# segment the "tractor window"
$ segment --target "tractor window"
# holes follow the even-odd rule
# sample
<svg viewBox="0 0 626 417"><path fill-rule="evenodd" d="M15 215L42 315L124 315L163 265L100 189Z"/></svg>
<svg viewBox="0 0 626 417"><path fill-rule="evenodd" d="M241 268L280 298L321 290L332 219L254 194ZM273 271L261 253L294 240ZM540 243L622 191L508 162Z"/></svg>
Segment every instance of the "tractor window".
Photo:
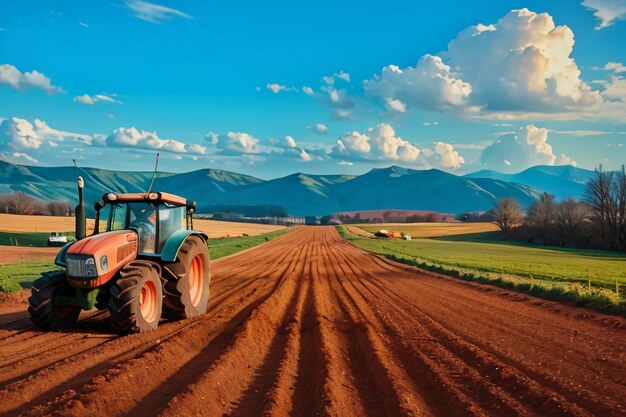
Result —
<svg viewBox="0 0 626 417"><path fill-rule="evenodd" d="M134 203L129 204L130 212L130 216L129 227L136 228L139 236L139 244L138 253L151 254L155 253L156 223L156 209L153 204L145 203Z"/></svg>
<svg viewBox="0 0 626 417"><path fill-rule="evenodd" d="M116 230L122 230L126 228L126 222L127 210L128 208L126 204L110 204L106 206L110 208L110 216L109 221L106 228L107 231Z"/></svg>
<svg viewBox="0 0 626 417"><path fill-rule="evenodd" d="M159 233L159 248L163 248L163 246L169 237L177 230L185 229L186 214L185 213L185 207L163 205L159 207L159 220L160 224Z"/></svg>

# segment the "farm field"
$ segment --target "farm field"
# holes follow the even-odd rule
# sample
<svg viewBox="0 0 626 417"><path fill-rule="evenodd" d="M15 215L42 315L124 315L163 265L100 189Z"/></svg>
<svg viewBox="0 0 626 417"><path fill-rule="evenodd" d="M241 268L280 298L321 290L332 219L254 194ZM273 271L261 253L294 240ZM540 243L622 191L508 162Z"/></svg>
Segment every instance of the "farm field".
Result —
<svg viewBox="0 0 626 417"><path fill-rule="evenodd" d="M374 233L382 229L397 231L408 233L414 238L422 238L437 237L453 235L470 234L487 232L491 232L499 230L495 224L491 223L386 223L377 225L367 224L350 225L360 228L370 233Z"/></svg>
<svg viewBox="0 0 626 417"><path fill-rule="evenodd" d="M626 284L626 254L592 250L583 250L531 245L517 242L500 240L493 234L472 234L434 238L419 238L408 241L397 239L368 238L351 233L348 238L353 243L363 249L382 255L408 256L417 259L438 264L472 270L507 274L537 279L587 283L590 278L594 284L607 286L614 285L616 280ZM423 235L442 236L438 226L429 227L425 224L420 229ZM380 228L390 228L387 224Z"/></svg>
<svg viewBox="0 0 626 417"><path fill-rule="evenodd" d="M108 330L106 312L84 313L76 328L58 332L42 332L32 327L22 299L0 304L0 414L85 416L124 415L235 415L239 416L284 415L504 416L519 415L621 416L626 405L624 375L626 371L626 319L543 300L484 285L449 278L377 257L344 241L333 227L301 227L247 252L214 262L208 314L192 320L164 323L154 332L121 337Z"/></svg>
<svg viewBox="0 0 626 417"><path fill-rule="evenodd" d="M4 214L0 214L0 232L35 233L49 233L54 231L61 232L73 232L75 227L75 217L18 215ZM277 230L285 229L285 226L261 224L194 219L194 228L208 234L210 238L239 236L246 234L253 236ZM94 219L87 219L87 225L88 233L92 233L94 226Z"/></svg>

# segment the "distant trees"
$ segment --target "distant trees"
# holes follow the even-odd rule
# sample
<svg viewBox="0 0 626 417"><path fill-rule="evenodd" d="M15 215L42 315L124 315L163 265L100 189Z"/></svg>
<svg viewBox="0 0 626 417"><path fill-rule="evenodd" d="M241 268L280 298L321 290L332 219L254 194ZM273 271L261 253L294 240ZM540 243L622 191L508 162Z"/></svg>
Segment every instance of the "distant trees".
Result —
<svg viewBox="0 0 626 417"><path fill-rule="evenodd" d="M65 216L71 214L71 206L66 202L55 201L47 203L23 192L16 192L9 194L0 194L0 213L11 214L38 215L50 215Z"/></svg>
<svg viewBox="0 0 626 417"><path fill-rule="evenodd" d="M505 235L505 236L509 237L514 229L522 224L524 217L524 213L518 202L511 198L501 198L493 209L494 221Z"/></svg>
<svg viewBox="0 0 626 417"><path fill-rule="evenodd" d="M491 211L494 216L494 221L507 237L561 246L588 247L622 251L626 250L626 173L623 167L620 171L609 172L598 169L595 175L586 185L583 201L578 201L570 198L556 203L554 196L545 193L531 205L525 215L515 200L508 198L501 199Z"/></svg>
<svg viewBox="0 0 626 417"><path fill-rule="evenodd" d="M616 250L626 250L626 173L623 165L621 171L609 172L600 170L596 171L596 175L587 184L584 199L587 204L591 207L591 220L593 224L594 232L607 249Z"/></svg>

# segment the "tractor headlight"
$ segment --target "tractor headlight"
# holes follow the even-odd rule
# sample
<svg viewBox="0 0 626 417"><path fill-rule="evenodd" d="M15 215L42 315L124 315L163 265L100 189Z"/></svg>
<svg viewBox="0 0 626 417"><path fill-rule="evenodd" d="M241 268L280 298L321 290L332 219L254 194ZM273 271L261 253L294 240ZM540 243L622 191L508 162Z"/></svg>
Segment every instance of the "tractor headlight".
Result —
<svg viewBox="0 0 626 417"><path fill-rule="evenodd" d="M110 201L116 201L117 199L117 195L114 193L111 193L107 194L107 200Z"/></svg>
<svg viewBox="0 0 626 417"><path fill-rule="evenodd" d="M102 255L100 259L100 267L103 272L106 272L108 268L108 260L106 255Z"/></svg>
<svg viewBox="0 0 626 417"><path fill-rule="evenodd" d="M159 194L153 192L148 195L148 198L151 200L157 200L159 198Z"/></svg>
<svg viewBox="0 0 626 417"><path fill-rule="evenodd" d="M96 267L95 260L92 256L88 256L76 254L68 254L66 257L66 264L67 272L70 277L81 278L94 278L98 276L98 273Z"/></svg>
<svg viewBox="0 0 626 417"><path fill-rule="evenodd" d="M95 261L93 257L90 257L85 260L86 271L86 275L89 276L97 276L98 274L95 264Z"/></svg>

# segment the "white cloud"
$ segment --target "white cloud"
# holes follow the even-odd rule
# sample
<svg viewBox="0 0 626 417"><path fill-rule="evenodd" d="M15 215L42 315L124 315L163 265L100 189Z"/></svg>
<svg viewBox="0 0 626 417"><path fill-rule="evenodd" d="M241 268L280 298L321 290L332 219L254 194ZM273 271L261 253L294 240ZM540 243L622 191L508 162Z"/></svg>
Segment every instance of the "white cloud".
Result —
<svg viewBox="0 0 626 417"><path fill-rule="evenodd" d="M363 154L367 154L371 151L370 138L368 135L362 134L356 131L352 132L352 133L344 135L340 140L347 150L351 153Z"/></svg>
<svg viewBox="0 0 626 417"><path fill-rule="evenodd" d="M129 128L120 127L114 130L106 139L106 146L111 147L117 147L136 148L154 150L160 150L178 153L185 153L204 154L207 148L194 144L186 144L176 140L159 138L156 132L140 131L133 127Z"/></svg>
<svg viewBox="0 0 626 417"><path fill-rule="evenodd" d="M328 127L325 125L321 123L318 123L313 126L308 127L314 132L320 135L324 135L328 133Z"/></svg>
<svg viewBox="0 0 626 417"><path fill-rule="evenodd" d="M302 92L308 95L313 95L314 93L313 89L312 88L307 86L303 86L302 88Z"/></svg>
<svg viewBox="0 0 626 417"><path fill-rule="evenodd" d="M615 21L626 19L626 3L622 0L583 0L582 5L594 11L593 14L599 22L595 29L598 30L611 26Z"/></svg>
<svg viewBox="0 0 626 417"><path fill-rule="evenodd" d="M444 168L449 168L456 169L461 167L461 165L465 163L464 159L458 152L454 150L454 146L450 144L439 141L434 143L434 147L432 157L437 162L433 165L438 165Z"/></svg>
<svg viewBox="0 0 626 417"><path fill-rule="evenodd" d="M548 142L548 130L544 128L538 128L531 124L524 127L520 128L517 134L510 134L506 135L486 148L483 152L480 158L480 162L492 169L506 171L504 172L519 171L537 165L554 165L557 159L552 147Z"/></svg>
<svg viewBox="0 0 626 417"><path fill-rule="evenodd" d="M0 67L0 84L6 84L15 90L22 91L32 88L41 88L49 94L60 93L64 92L61 87L52 85L50 79L43 74L35 70L23 73L14 66L9 64L2 64Z"/></svg>
<svg viewBox="0 0 626 417"><path fill-rule="evenodd" d="M612 71L616 73L622 73L626 72L626 67L624 64L620 63L612 62L608 62L604 67L604 69L608 71Z"/></svg>
<svg viewBox="0 0 626 417"><path fill-rule="evenodd" d="M312 160L311 156L308 154L304 148L301 148L300 151L299 155L300 159L307 162Z"/></svg>
<svg viewBox="0 0 626 417"><path fill-rule="evenodd" d="M345 161L341 160L343 161L339 161L338 164L339 165L353 166L354 164L353 162Z"/></svg>
<svg viewBox="0 0 626 417"><path fill-rule="evenodd" d="M247 133L237 132L229 132L224 135L218 135L216 145L218 149L220 149L223 154L231 155L250 154L259 154L261 151L259 144L259 139L258 139Z"/></svg>
<svg viewBox="0 0 626 417"><path fill-rule="evenodd" d="M571 55L574 44L574 34L568 26L556 26L551 16L546 13L538 14L525 9L511 11L494 25L479 24L463 30L448 45L448 49L438 56L424 55L415 67L400 68L391 64L383 68L381 74L364 83L367 93L382 99L397 99L406 104L408 108L421 108L434 111L448 111L468 116L510 119L534 117L541 118L573 118L572 114L584 112L597 114L603 102L600 92L593 90L580 79L580 71Z"/></svg>
<svg viewBox="0 0 626 417"><path fill-rule="evenodd" d="M88 105L92 105L99 101L119 104L123 104L122 102L104 94L96 94L92 96L86 94L78 96L74 97L74 101L79 103Z"/></svg>
<svg viewBox="0 0 626 417"><path fill-rule="evenodd" d="M387 98L383 101L385 102L385 106L387 110L402 113L406 112L406 104L397 99Z"/></svg>
<svg viewBox="0 0 626 417"><path fill-rule="evenodd" d="M276 83L270 83L272 84L267 84L266 87L268 89L275 93L278 93L283 90L286 90L287 88L286 86L280 85Z"/></svg>
<svg viewBox="0 0 626 417"><path fill-rule="evenodd" d="M297 146L296 142L293 137L289 136L285 136L284 139L286 143L289 148L296 148Z"/></svg>
<svg viewBox="0 0 626 417"><path fill-rule="evenodd" d="M18 152L11 154L11 157L15 159L20 159L30 163L36 164L39 162L38 161L27 154L25 153L16 153Z"/></svg>
<svg viewBox="0 0 626 417"><path fill-rule="evenodd" d="M342 79L345 81L350 82L350 75L342 70L338 73L335 73L334 76L338 78Z"/></svg>
<svg viewBox="0 0 626 417"><path fill-rule="evenodd" d="M415 67L407 67L401 70L398 66L392 65L384 67L380 76L376 75L374 79L364 81L364 87L369 94L382 97L387 101L396 99L410 107L417 107L439 111L452 107L464 105L472 90L471 85L456 76L451 67L445 64L440 57L427 54L422 57Z"/></svg>
<svg viewBox="0 0 626 417"><path fill-rule="evenodd" d="M558 165L568 165L577 166L577 162L573 160L568 156L565 154L561 154L556 163Z"/></svg>
<svg viewBox="0 0 626 417"><path fill-rule="evenodd" d="M43 120L35 119L33 123L21 118L13 117L14 118L4 119L0 124L0 150L10 149L15 151L40 149L45 144L49 144L54 148L53 141L63 141L68 140L85 143L89 145L92 141L92 136L63 131L51 128Z"/></svg>
<svg viewBox="0 0 626 417"><path fill-rule="evenodd" d="M193 19L193 17L181 11L156 4L140 0L125 0L126 5L133 15L138 18L153 23L161 23L169 18L177 16L189 19Z"/></svg>

